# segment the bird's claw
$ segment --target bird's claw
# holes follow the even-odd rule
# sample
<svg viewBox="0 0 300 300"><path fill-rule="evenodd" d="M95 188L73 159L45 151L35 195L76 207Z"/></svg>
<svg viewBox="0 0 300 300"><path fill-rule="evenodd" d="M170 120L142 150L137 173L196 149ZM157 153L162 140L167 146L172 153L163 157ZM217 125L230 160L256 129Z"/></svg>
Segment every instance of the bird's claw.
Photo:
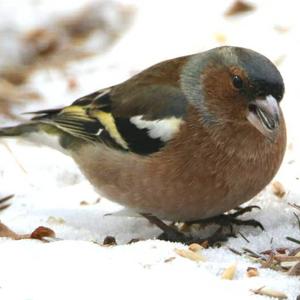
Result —
<svg viewBox="0 0 300 300"><path fill-rule="evenodd" d="M232 225L245 226L259 227L261 230L265 230L264 229L263 225L259 222L253 219L244 220L238 219L236 218L255 209L260 209L260 207L255 205L251 205L253 206L249 206L242 208L239 207L235 209L236 211L232 213L221 214L221 215L201 220L189 222L187 222L188 225L197 224L209 225L210 224L216 224L222 226L229 226L232 230Z"/></svg>
<svg viewBox="0 0 300 300"><path fill-rule="evenodd" d="M251 206L247 206L243 208L244 207L239 207L235 208L236 212L232 213L231 215L232 217L236 217L244 214L248 212L250 212L254 209L260 209L258 210L262 209L258 206L256 205L249 205Z"/></svg>
<svg viewBox="0 0 300 300"><path fill-rule="evenodd" d="M227 235L222 232L222 228L220 228L212 234L212 235L205 238L201 238L193 237L187 234L182 233L173 226L172 225L168 225L155 216L147 214L140 214L143 216L151 223L155 225L160 228L163 232L163 233L158 236L157 239L162 240L174 242L180 242L184 244L198 243L201 244L206 241L210 247L211 246L217 243L227 241L228 237L232 237L232 234L227 234Z"/></svg>
<svg viewBox="0 0 300 300"><path fill-rule="evenodd" d="M231 223L232 224L240 226L251 226L257 228L255 227L259 227L262 231L264 231L264 227L263 226L260 222L253 219L244 220L236 219L229 219L229 223L230 221Z"/></svg>
<svg viewBox="0 0 300 300"><path fill-rule="evenodd" d="M155 216L148 214L140 214L144 217L151 223L155 225L161 229L164 232L158 236L158 239L163 240L175 242L180 242L185 244L198 243L208 242L209 245L213 245L219 242L224 242L230 237L234 237L232 225L258 227L262 230L264 230L263 225L259 222L253 219L243 220L237 219L237 217L242 215L255 209L260 209L259 206L254 205L252 206L248 206L244 208L239 207L235 209L236 211L232 213L228 213L202 220L196 221L186 222L187 225L200 224L205 225L214 224L221 225L211 236L204 238L196 238L184 233L179 231L176 227L172 225L168 225ZM225 226L230 226L230 233L225 234L222 229Z"/></svg>
<svg viewBox="0 0 300 300"><path fill-rule="evenodd" d="M179 231L174 227L165 223L158 218L152 215L148 214L140 214L144 217L152 224L153 224L160 228L163 232L163 233L158 236L158 239L169 241L173 241L174 242L178 241L182 242L187 241L188 237L184 234Z"/></svg>

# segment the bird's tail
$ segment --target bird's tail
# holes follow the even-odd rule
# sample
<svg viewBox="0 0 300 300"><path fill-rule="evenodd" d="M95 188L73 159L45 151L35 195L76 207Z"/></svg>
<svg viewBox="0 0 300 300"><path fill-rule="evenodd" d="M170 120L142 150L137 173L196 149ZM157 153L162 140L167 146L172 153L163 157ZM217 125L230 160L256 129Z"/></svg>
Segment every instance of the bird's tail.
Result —
<svg viewBox="0 0 300 300"><path fill-rule="evenodd" d="M93 125L97 122L93 119L89 119L85 114L85 108L71 106L61 109L51 109L28 113L29 114L33 114L33 118L27 122L16 126L0 128L0 137L20 137L29 142L39 145L45 145L65 153L69 152L66 150L76 149L82 144L95 139L93 131L90 135L88 130ZM94 130L99 130L98 127Z"/></svg>
<svg viewBox="0 0 300 300"><path fill-rule="evenodd" d="M24 114L29 114L33 115L33 118L29 121L15 126L0 128L0 137L15 137L19 136L26 137L31 135L31 134L50 130L51 132L51 128L50 126L46 124L50 122L46 122L52 119L50 118L61 111L61 109L52 109L48 110L41 110L36 112L32 112L26 113Z"/></svg>
<svg viewBox="0 0 300 300"><path fill-rule="evenodd" d="M0 128L0 137L15 137L19 136L37 144L46 145L56 149L55 145L59 145L59 150L62 151L61 147L68 150L74 150L87 143L96 143L101 140L99 137L105 126L102 124L106 122L108 113L96 110L99 114L93 115L93 108L92 103L81 102L75 101L72 105L62 108L37 111L29 114L33 114L33 118L29 122L12 127ZM98 117L100 113L102 117Z"/></svg>
<svg viewBox="0 0 300 300"><path fill-rule="evenodd" d="M0 137L13 137L31 135L29 134L37 132L41 129L39 129L39 124L35 122L29 122L31 123L26 123L15 126L9 127L0 128Z"/></svg>
<svg viewBox="0 0 300 300"><path fill-rule="evenodd" d="M59 151L67 154L66 149L62 147L61 140L62 135L60 135L57 129L50 125L44 124L38 121L28 121L30 122L10 127L0 128L0 138L5 137L3 138L10 137L17 137L22 139L27 142L37 145L42 146L47 146Z"/></svg>
<svg viewBox="0 0 300 300"><path fill-rule="evenodd" d="M52 115L57 113L62 109L55 109L51 110L44 110L29 114L34 114L34 117L29 121L15 126L0 128L0 138L11 137L20 137L26 141L33 143L37 145L45 145L60 151L66 153L65 148L62 144L62 140L65 134L51 122Z"/></svg>

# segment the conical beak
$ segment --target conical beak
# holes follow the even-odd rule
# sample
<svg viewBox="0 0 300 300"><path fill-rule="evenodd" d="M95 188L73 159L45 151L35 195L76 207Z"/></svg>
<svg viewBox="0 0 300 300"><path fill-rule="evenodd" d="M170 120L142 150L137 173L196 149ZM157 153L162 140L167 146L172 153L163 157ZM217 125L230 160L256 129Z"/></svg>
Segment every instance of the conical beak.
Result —
<svg viewBox="0 0 300 300"><path fill-rule="evenodd" d="M250 123L265 136L269 139L273 141L276 136L279 125L280 114L278 102L276 100L272 95L268 95L265 99L256 99L250 103L247 118Z"/></svg>

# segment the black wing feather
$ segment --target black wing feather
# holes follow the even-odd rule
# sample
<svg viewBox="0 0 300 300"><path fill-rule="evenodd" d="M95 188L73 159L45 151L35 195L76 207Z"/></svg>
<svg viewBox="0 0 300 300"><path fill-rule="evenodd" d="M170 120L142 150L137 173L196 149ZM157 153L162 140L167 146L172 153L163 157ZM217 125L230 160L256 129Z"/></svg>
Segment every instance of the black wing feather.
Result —
<svg viewBox="0 0 300 300"><path fill-rule="evenodd" d="M148 87L140 87L127 94L125 98L122 93L114 92L114 88L103 89L78 99L71 105L62 109L55 109L38 111L32 120L39 121L43 123L51 124L62 130L66 133L87 142L104 143L109 146L121 150L128 151L143 155L147 155L156 152L167 143L161 139L150 137L147 128L139 128L131 122L131 117L138 116L142 116L145 120L156 121L174 117L174 118L183 119L185 114L187 105L186 100L178 87L164 85L166 86L151 86L150 91Z"/></svg>

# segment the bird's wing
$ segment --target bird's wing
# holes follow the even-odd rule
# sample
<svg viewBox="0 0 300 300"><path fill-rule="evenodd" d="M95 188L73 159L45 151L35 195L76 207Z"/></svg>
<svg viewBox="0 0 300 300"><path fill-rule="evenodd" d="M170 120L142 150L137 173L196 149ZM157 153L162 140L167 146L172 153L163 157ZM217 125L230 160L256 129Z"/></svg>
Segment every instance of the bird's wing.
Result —
<svg viewBox="0 0 300 300"><path fill-rule="evenodd" d="M39 111L33 119L40 122L53 125L62 131L70 135L83 140L96 143L100 142L112 147L122 150L129 151L144 155L150 154L157 151L173 138L178 131L180 126L183 122L187 104L184 96L178 87L162 84L164 85L150 85L136 87L130 91L126 91L125 96L122 92L118 90L118 86L98 91L78 99L73 104L62 109Z"/></svg>

